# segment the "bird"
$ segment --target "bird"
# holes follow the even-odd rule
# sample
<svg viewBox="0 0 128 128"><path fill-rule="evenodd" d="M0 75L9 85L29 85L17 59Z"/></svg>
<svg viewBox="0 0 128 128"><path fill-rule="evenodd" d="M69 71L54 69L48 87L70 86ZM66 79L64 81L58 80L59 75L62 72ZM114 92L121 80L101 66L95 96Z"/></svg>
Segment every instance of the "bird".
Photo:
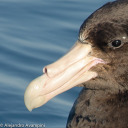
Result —
<svg viewBox="0 0 128 128"><path fill-rule="evenodd" d="M109 2L104 5L98 9L87 18L82 24L79 31L78 39L75 44L68 53L58 60L52 64L48 65L43 68L43 74L32 81L28 86L25 91L24 97L24 101L27 108L30 111L35 108L42 106L55 96L73 87L78 86L82 86L83 88L75 102L71 110L67 121L66 128L128 128L128 70L128 0L118 0Z"/></svg>

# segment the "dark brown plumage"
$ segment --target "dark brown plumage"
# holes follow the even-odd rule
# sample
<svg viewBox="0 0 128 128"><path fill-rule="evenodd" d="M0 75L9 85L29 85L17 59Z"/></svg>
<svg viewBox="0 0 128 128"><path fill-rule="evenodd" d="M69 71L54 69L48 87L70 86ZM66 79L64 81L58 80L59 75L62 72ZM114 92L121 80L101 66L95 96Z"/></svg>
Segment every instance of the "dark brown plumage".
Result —
<svg viewBox="0 0 128 128"><path fill-rule="evenodd" d="M80 94L73 107L71 111L68 119L67 128L128 128L128 0L118 0L116 1L108 3L96 11L90 16L85 20L80 29L79 40L83 43L91 43L94 51L90 54L95 56L101 58L108 63L105 65L99 64L90 70L98 72L98 77L95 78L81 85L85 87Z"/></svg>

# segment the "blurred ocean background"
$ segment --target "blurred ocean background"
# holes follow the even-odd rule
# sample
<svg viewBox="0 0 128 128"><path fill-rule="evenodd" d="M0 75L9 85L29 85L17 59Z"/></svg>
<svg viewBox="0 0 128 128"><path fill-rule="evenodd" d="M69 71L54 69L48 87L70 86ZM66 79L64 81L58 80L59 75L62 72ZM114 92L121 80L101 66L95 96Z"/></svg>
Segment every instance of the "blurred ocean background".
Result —
<svg viewBox="0 0 128 128"><path fill-rule="evenodd" d="M43 106L30 112L26 108L24 104L24 92L26 88L30 81L42 74L42 70L44 66L49 64L55 61L64 55L72 46L78 37L79 27L88 16L94 11L101 6L107 2L112 0L51 0L0 0L0 126L7 124L45 124L45 128L65 128L69 112L73 104L79 93L82 88L76 87L55 97Z"/></svg>

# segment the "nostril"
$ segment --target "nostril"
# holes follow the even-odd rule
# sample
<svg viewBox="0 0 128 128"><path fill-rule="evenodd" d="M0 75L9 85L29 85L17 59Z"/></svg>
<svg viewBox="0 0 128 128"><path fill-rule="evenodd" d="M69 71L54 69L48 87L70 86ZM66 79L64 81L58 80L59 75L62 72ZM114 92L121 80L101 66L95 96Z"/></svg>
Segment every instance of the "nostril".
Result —
<svg viewBox="0 0 128 128"><path fill-rule="evenodd" d="M47 68L45 66L43 69L43 73L46 73L47 75Z"/></svg>

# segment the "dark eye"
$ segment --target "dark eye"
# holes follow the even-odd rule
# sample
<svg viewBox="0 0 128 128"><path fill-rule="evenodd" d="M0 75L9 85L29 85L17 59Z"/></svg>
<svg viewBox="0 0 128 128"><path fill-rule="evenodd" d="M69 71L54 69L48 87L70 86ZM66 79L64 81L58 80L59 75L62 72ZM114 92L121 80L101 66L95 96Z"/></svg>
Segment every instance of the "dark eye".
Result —
<svg viewBox="0 0 128 128"><path fill-rule="evenodd" d="M112 46L116 48L120 46L121 46L122 43L121 40L115 40L112 42Z"/></svg>

